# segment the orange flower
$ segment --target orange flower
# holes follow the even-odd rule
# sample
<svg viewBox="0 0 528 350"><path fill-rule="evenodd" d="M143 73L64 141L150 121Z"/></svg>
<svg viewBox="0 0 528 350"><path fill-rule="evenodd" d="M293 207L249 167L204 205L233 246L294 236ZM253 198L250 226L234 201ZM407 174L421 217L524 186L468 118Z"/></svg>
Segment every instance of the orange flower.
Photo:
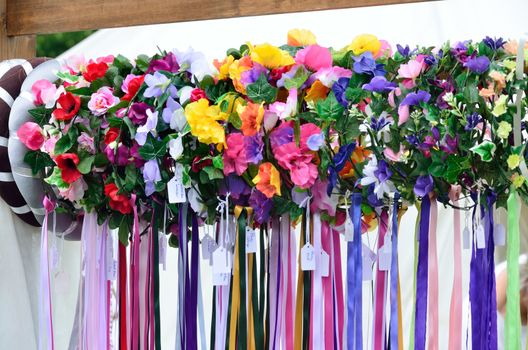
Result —
<svg viewBox="0 0 528 350"><path fill-rule="evenodd" d="M242 122L242 126L241 129L245 137L246 136L252 136L256 134L260 129L263 120L264 112L263 103L259 104L248 102L247 106L240 106L236 109Z"/></svg>
<svg viewBox="0 0 528 350"><path fill-rule="evenodd" d="M310 31L305 29L293 29L288 32L287 37L287 44L290 46L295 46L295 47L312 45L316 44L316 38L314 34Z"/></svg>
<svg viewBox="0 0 528 350"><path fill-rule="evenodd" d="M274 167L272 163L267 162L263 163L259 166L259 170L257 176L252 180L258 190L264 194L268 198L272 198L276 194L280 196L281 195L280 180L280 174L276 168Z"/></svg>
<svg viewBox="0 0 528 350"><path fill-rule="evenodd" d="M306 102L314 102L314 103L321 99L325 98L327 95L329 90L330 89L325 86L318 80L316 80L308 90L306 95L304 99L305 99Z"/></svg>
<svg viewBox="0 0 528 350"><path fill-rule="evenodd" d="M348 161L346 163L344 167L339 174L341 178L345 179L350 178L354 176L354 169L351 163L355 164L363 162L367 159L371 152L364 147L362 146L356 146L356 147L352 154L351 158L352 162Z"/></svg>

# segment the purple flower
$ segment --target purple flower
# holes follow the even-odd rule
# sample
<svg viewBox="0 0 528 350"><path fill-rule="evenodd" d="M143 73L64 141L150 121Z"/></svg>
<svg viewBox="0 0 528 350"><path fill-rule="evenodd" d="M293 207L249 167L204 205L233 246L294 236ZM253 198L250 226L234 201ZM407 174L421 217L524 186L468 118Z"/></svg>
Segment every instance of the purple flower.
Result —
<svg viewBox="0 0 528 350"><path fill-rule="evenodd" d="M315 134L312 135L308 138L306 143L308 147L311 151L318 151L324 144L325 137L323 132Z"/></svg>
<svg viewBox="0 0 528 350"><path fill-rule="evenodd" d="M353 71L359 74L366 74L376 76L385 75L384 64L377 64L371 52L367 51L357 57L353 57L355 61L353 65Z"/></svg>
<svg viewBox="0 0 528 350"><path fill-rule="evenodd" d="M467 53L467 41L463 42L460 42L456 43L455 47L453 47L450 51L451 53L459 62L464 63L466 62L468 58Z"/></svg>
<svg viewBox="0 0 528 350"><path fill-rule="evenodd" d="M128 112L128 116L129 118L134 124L139 125L144 125L147 119L147 110L153 111L153 108L147 104L143 102L137 102L132 104Z"/></svg>
<svg viewBox="0 0 528 350"><path fill-rule="evenodd" d="M267 75L268 71L265 67L258 63L254 62L252 68L241 73L241 75L240 82L245 86L246 86L253 83L257 81L262 74Z"/></svg>
<svg viewBox="0 0 528 350"><path fill-rule="evenodd" d="M428 151L435 145L437 141L434 137L430 135L426 135L424 141L417 147L423 151Z"/></svg>
<svg viewBox="0 0 528 350"><path fill-rule="evenodd" d="M443 151L448 154L451 154L456 153L458 146L458 138L457 136L453 137L448 134L446 134L443 141L441 142L440 146Z"/></svg>
<svg viewBox="0 0 528 350"><path fill-rule="evenodd" d="M450 107L444 99L444 96L449 92L453 92L454 90L454 84L452 79L450 76L445 80L435 80L433 81L433 85L438 87L442 89L443 90L436 100L436 104L439 108L443 109L447 109Z"/></svg>
<svg viewBox="0 0 528 350"><path fill-rule="evenodd" d="M272 131L270 135L270 141L272 149L274 149L282 145L293 141L294 131L292 127L287 123L283 123L277 128Z"/></svg>
<svg viewBox="0 0 528 350"><path fill-rule="evenodd" d="M419 140L417 136L413 134L406 137L407 142L409 142L409 144L413 146L417 146L419 142Z"/></svg>
<svg viewBox="0 0 528 350"><path fill-rule="evenodd" d="M393 90L393 89L397 87L397 84L392 82L387 81L387 79L383 76L376 76L367 84L365 84L361 87L365 90L377 92L381 93L384 92L389 92Z"/></svg>
<svg viewBox="0 0 528 350"><path fill-rule="evenodd" d="M467 68L471 71L478 74L481 74L487 71L489 67L490 63L490 61L488 57L484 56L474 57L472 54L472 57L467 60L464 64L463 66Z"/></svg>
<svg viewBox="0 0 528 350"><path fill-rule="evenodd" d="M482 120L482 118L477 112L473 112L473 113L467 116L466 119L467 123L464 128L465 131L470 131L474 129Z"/></svg>
<svg viewBox="0 0 528 350"><path fill-rule="evenodd" d="M155 183L161 180L161 176L157 160L153 159L148 161L144 164L143 171L143 176L145 183L145 194L148 196L155 192Z"/></svg>
<svg viewBox="0 0 528 350"><path fill-rule="evenodd" d="M176 73L180 68L176 59L176 56L171 52L164 57L160 59L154 60L151 61L148 68L147 73L152 73L160 70L167 71L172 73Z"/></svg>
<svg viewBox="0 0 528 350"><path fill-rule="evenodd" d="M390 124L390 120L389 120L382 116L381 115L379 119L374 118L376 117L371 117L370 123L369 125L371 129L377 133L378 132L384 128L386 126Z"/></svg>
<svg viewBox="0 0 528 350"><path fill-rule="evenodd" d="M233 204L246 206L251 189L243 179L235 174L231 174L225 178L225 180L221 185L219 191L220 195L225 196L229 191L230 195L230 201L233 201Z"/></svg>
<svg viewBox="0 0 528 350"><path fill-rule="evenodd" d="M117 153L116 155L115 149L110 147L111 146L106 146L105 151L105 153L108 159L112 164L116 164L119 166L125 166L128 164L129 152L127 147L123 145L119 145L117 149ZM117 158L116 160L116 156L117 154Z"/></svg>
<svg viewBox="0 0 528 350"><path fill-rule="evenodd" d="M257 223L261 224L266 223L269 219L271 211L273 207L273 201L265 196L263 193L255 189L251 194L249 200L249 205L253 208L254 212L254 218Z"/></svg>
<svg viewBox="0 0 528 350"><path fill-rule="evenodd" d="M431 66L435 64L436 63L436 59L434 55L426 55L424 58L424 62L429 66Z"/></svg>
<svg viewBox="0 0 528 350"><path fill-rule="evenodd" d="M171 83L170 79L167 76L157 71L153 74L149 74L145 75L145 79L144 81L146 84L148 86L143 95L148 98L155 97L160 97L168 89L170 93L170 96L175 97L177 92L176 88Z"/></svg>
<svg viewBox="0 0 528 350"><path fill-rule="evenodd" d="M438 141L440 138L440 132L438 128L437 127L433 127L431 130L433 136L436 141Z"/></svg>
<svg viewBox="0 0 528 350"><path fill-rule="evenodd" d="M416 91L418 92L407 94L403 101L402 101L400 105L403 106L409 105L410 106L418 105L423 102L426 103L430 100L431 96L428 92L421 90Z"/></svg>
<svg viewBox="0 0 528 350"><path fill-rule="evenodd" d="M492 39L491 37L487 36L483 40L484 44L493 50L497 50L503 47L506 42L502 39L504 38L498 38Z"/></svg>
<svg viewBox="0 0 528 350"><path fill-rule="evenodd" d="M390 179L393 173L388 166L388 165L384 160L380 160L378 164L378 169L373 173L380 182L384 182L389 179Z"/></svg>
<svg viewBox="0 0 528 350"><path fill-rule="evenodd" d="M258 164L263 158L262 153L264 145L261 134L258 133L253 136L248 136L244 137L244 143L246 154L246 159L249 163Z"/></svg>
<svg viewBox="0 0 528 350"><path fill-rule="evenodd" d="M422 175L417 178L416 183L414 187L414 191L415 195L419 197L423 197L427 195L433 190L434 184L433 177L430 175Z"/></svg>
<svg viewBox="0 0 528 350"><path fill-rule="evenodd" d="M350 158L356 146L355 142L349 143L351 144L341 146L338 151L333 158L332 161L333 164L329 167L329 172L327 190L327 194L330 196L337 182L338 174L344 167L346 163Z"/></svg>
<svg viewBox="0 0 528 350"><path fill-rule="evenodd" d="M404 57L407 57L414 53L417 50L412 50L412 52L407 44L405 47L403 47L399 44L397 44L397 50L400 55Z"/></svg>
<svg viewBox="0 0 528 350"><path fill-rule="evenodd" d="M146 123L138 128L135 137L135 139L139 145L143 146L145 144L148 134L150 133L155 136L157 135L156 129L158 121L158 111L152 112L151 110L147 110L147 119Z"/></svg>
<svg viewBox="0 0 528 350"><path fill-rule="evenodd" d="M383 201L379 198L375 192L375 184L373 183L367 187L367 200L369 204L373 207L379 207L383 206Z"/></svg>
<svg viewBox="0 0 528 350"><path fill-rule="evenodd" d="M337 82L335 82L332 86L332 90L336 99L339 103L345 107L349 106L348 105L348 102L346 98L346 88L347 90L349 84L350 78L349 78L343 77L345 78L339 78Z"/></svg>

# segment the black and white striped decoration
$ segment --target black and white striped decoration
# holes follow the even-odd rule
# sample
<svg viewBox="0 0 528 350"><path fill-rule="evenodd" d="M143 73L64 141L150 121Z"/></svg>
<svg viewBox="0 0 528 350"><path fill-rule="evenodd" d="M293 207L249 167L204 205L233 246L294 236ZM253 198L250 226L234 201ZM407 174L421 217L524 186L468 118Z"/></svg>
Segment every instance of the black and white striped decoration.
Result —
<svg viewBox="0 0 528 350"><path fill-rule="evenodd" d="M8 154L9 120L12 105L20 93L22 85L27 76L33 69L46 60L43 58L37 58L28 61L24 60L11 60L0 63L0 196L11 208L14 213L27 223L33 226L40 226L39 222L35 217L32 210L28 205L17 186L14 180Z"/></svg>

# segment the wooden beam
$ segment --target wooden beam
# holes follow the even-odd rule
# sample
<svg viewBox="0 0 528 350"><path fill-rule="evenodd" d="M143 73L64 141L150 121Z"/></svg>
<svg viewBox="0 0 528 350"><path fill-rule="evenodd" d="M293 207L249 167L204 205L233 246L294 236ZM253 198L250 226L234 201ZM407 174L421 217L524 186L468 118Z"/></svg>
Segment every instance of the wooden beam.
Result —
<svg viewBox="0 0 528 350"><path fill-rule="evenodd" d="M7 11L7 35L23 35L39 33L48 33L151 24L247 16L345 8L408 3L423 2L429 0L97 0L83 1L61 0L9 0Z"/></svg>
<svg viewBox="0 0 528 350"><path fill-rule="evenodd" d="M34 35L27 35L12 37L8 36L7 29L7 0L0 0L0 61L7 59L18 58L23 58L27 59L35 56L35 50L36 40Z"/></svg>

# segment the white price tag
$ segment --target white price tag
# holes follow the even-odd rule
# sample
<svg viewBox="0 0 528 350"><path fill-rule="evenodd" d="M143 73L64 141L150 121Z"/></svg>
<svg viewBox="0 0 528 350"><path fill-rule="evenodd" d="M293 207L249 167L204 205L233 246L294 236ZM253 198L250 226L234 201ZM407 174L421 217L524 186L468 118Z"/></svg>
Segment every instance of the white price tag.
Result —
<svg viewBox="0 0 528 350"><path fill-rule="evenodd" d="M506 243L506 239L505 226L502 224L495 224L494 227L494 242L496 246L504 246Z"/></svg>
<svg viewBox="0 0 528 350"><path fill-rule="evenodd" d="M315 259L314 248L310 243L306 243L303 247L301 251L301 269L304 271L314 271L315 269Z"/></svg>
<svg viewBox="0 0 528 350"><path fill-rule="evenodd" d="M256 253L257 251L256 233L255 230L249 227L246 227L246 244L245 246L246 250L246 254L252 253Z"/></svg>
<svg viewBox="0 0 528 350"><path fill-rule="evenodd" d="M181 180L182 179L175 176L168 182L167 186L169 201L169 203L182 203L186 202L186 195L185 188Z"/></svg>
<svg viewBox="0 0 528 350"><path fill-rule="evenodd" d="M212 254L216 249L218 247L215 241L212 237L207 234L202 240L202 257L204 260L208 260L212 258Z"/></svg>
<svg viewBox="0 0 528 350"><path fill-rule="evenodd" d="M476 231L476 239L477 247L478 249L482 249L485 248L486 244L485 239L485 235L484 226L481 224L479 224Z"/></svg>
<svg viewBox="0 0 528 350"><path fill-rule="evenodd" d="M166 234L162 233L159 236L158 242L159 250L159 264L163 264L163 269L165 272L166 268L166 264L167 246L167 239Z"/></svg>
<svg viewBox="0 0 528 350"><path fill-rule="evenodd" d="M463 249L467 250L470 249L470 232L468 227L465 227L463 231L462 237L463 239Z"/></svg>
<svg viewBox="0 0 528 350"><path fill-rule="evenodd" d="M390 270L392 257L391 254L391 248L386 244L385 244L379 249L378 256L378 269L381 271L388 271Z"/></svg>
<svg viewBox="0 0 528 350"><path fill-rule="evenodd" d="M228 273L213 273L213 286L227 286L229 283L230 274Z"/></svg>
<svg viewBox="0 0 528 350"><path fill-rule="evenodd" d="M214 251L212 256L213 258L213 273L231 273L231 270L232 264L229 252L223 247L222 246L220 247Z"/></svg>
<svg viewBox="0 0 528 350"><path fill-rule="evenodd" d="M330 258L327 252L323 250L321 250L320 261L320 268L322 277L328 277L329 275Z"/></svg>
<svg viewBox="0 0 528 350"><path fill-rule="evenodd" d="M354 227L351 219L347 215L347 219L345 221L345 241L350 242L352 242L354 239Z"/></svg>

